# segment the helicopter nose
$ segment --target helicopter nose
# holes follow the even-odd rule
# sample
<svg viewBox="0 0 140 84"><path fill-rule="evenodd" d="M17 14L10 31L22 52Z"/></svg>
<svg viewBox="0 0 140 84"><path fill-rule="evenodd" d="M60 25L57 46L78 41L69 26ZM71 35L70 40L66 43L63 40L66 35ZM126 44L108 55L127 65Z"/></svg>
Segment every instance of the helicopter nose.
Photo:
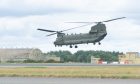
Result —
<svg viewBox="0 0 140 84"><path fill-rule="evenodd" d="M55 45L60 44L56 41L54 41L54 43Z"/></svg>

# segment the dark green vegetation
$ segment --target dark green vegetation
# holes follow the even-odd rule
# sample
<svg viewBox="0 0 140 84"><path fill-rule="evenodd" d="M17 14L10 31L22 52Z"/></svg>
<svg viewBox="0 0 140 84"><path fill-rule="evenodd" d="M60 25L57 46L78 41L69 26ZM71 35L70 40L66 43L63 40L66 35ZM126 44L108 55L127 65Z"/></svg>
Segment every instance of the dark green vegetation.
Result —
<svg viewBox="0 0 140 84"><path fill-rule="evenodd" d="M104 61L107 61L109 63L114 61L118 61L118 56L119 54L123 54L123 53L112 51L114 52L108 51L85 51L79 50L81 51L78 51L72 54L70 51L51 51L47 53L43 53L43 56L55 56L60 57L60 59L62 60L58 61L52 59L44 61L42 60L35 60L29 59L22 61L24 62L18 61L6 61L9 63L16 63L14 62L19 63L58 63L71 62L86 63L90 63L91 61L91 56L94 56L95 58L99 58Z"/></svg>
<svg viewBox="0 0 140 84"><path fill-rule="evenodd" d="M91 60L91 56L93 56L99 58L100 58L104 61L110 62L114 61L118 61L118 55L123 53L118 52L116 52L112 51L114 52L106 51L77 51L76 53L72 54L71 52L67 51L52 51L45 54L51 55L55 55L59 57L61 57L61 62L76 62L89 63Z"/></svg>

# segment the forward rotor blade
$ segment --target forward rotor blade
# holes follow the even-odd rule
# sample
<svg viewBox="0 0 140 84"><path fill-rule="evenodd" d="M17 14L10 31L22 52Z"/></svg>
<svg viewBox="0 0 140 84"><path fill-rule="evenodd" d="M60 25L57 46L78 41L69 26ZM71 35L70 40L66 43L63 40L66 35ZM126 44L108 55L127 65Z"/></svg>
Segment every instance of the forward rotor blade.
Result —
<svg viewBox="0 0 140 84"><path fill-rule="evenodd" d="M58 32L47 35L45 36L51 36L57 34L57 33Z"/></svg>
<svg viewBox="0 0 140 84"><path fill-rule="evenodd" d="M85 25L80 26L67 29L66 30L58 31L54 33L48 35L46 36L51 36L56 34L59 33L70 30L75 29L81 27L87 26L93 23L90 23Z"/></svg>
<svg viewBox="0 0 140 84"><path fill-rule="evenodd" d="M108 22L120 19L127 18L125 17L120 17L122 18L117 18L109 20L103 21L101 22Z"/></svg>
<svg viewBox="0 0 140 84"><path fill-rule="evenodd" d="M49 32L58 32L56 31L50 30L42 29L38 28L37 30Z"/></svg>
<svg viewBox="0 0 140 84"><path fill-rule="evenodd" d="M86 26L93 24L94 23L87 23L89 24L79 26L77 27L70 28L65 30L60 31L58 32L62 32L74 29Z"/></svg>

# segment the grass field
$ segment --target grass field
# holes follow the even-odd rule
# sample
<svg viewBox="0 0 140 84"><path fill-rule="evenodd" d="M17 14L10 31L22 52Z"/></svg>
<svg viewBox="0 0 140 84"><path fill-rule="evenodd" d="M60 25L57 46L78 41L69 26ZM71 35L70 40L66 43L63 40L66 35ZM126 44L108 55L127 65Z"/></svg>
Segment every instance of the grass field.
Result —
<svg viewBox="0 0 140 84"><path fill-rule="evenodd" d="M121 67L123 66L118 67L120 66L115 67L107 66L105 67L33 67L17 68L0 68L0 77L75 77L92 78L125 78L123 79L131 78L135 78L140 79L140 66L125 66Z"/></svg>

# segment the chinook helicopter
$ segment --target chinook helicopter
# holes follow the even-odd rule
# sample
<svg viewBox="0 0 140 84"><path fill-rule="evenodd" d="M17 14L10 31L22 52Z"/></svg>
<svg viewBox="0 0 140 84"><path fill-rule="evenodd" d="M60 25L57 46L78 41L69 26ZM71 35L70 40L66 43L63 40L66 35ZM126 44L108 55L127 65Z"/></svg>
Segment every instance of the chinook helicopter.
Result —
<svg viewBox="0 0 140 84"><path fill-rule="evenodd" d="M49 32L53 33L46 36L51 36L57 34L57 37L55 41L54 40L54 45L56 46L60 46L67 45L65 46L69 45L71 49L74 45L76 49L77 48L78 48L77 44L82 44L87 43L85 44L92 43L95 45L97 42L100 46L101 45L100 41L104 39L104 38L107 34L105 23L104 25L103 23L112 21L125 18L126 17L120 17L122 18L117 18L109 20L98 22L67 22L70 23L86 23L86 24L81 26L68 29L60 31L56 31L52 30L42 29L38 28L37 30L48 32ZM78 28L89 25L93 24L94 23L97 25L92 26L90 31L88 33L74 34L69 35L64 33L63 32L77 28Z"/></svg>

